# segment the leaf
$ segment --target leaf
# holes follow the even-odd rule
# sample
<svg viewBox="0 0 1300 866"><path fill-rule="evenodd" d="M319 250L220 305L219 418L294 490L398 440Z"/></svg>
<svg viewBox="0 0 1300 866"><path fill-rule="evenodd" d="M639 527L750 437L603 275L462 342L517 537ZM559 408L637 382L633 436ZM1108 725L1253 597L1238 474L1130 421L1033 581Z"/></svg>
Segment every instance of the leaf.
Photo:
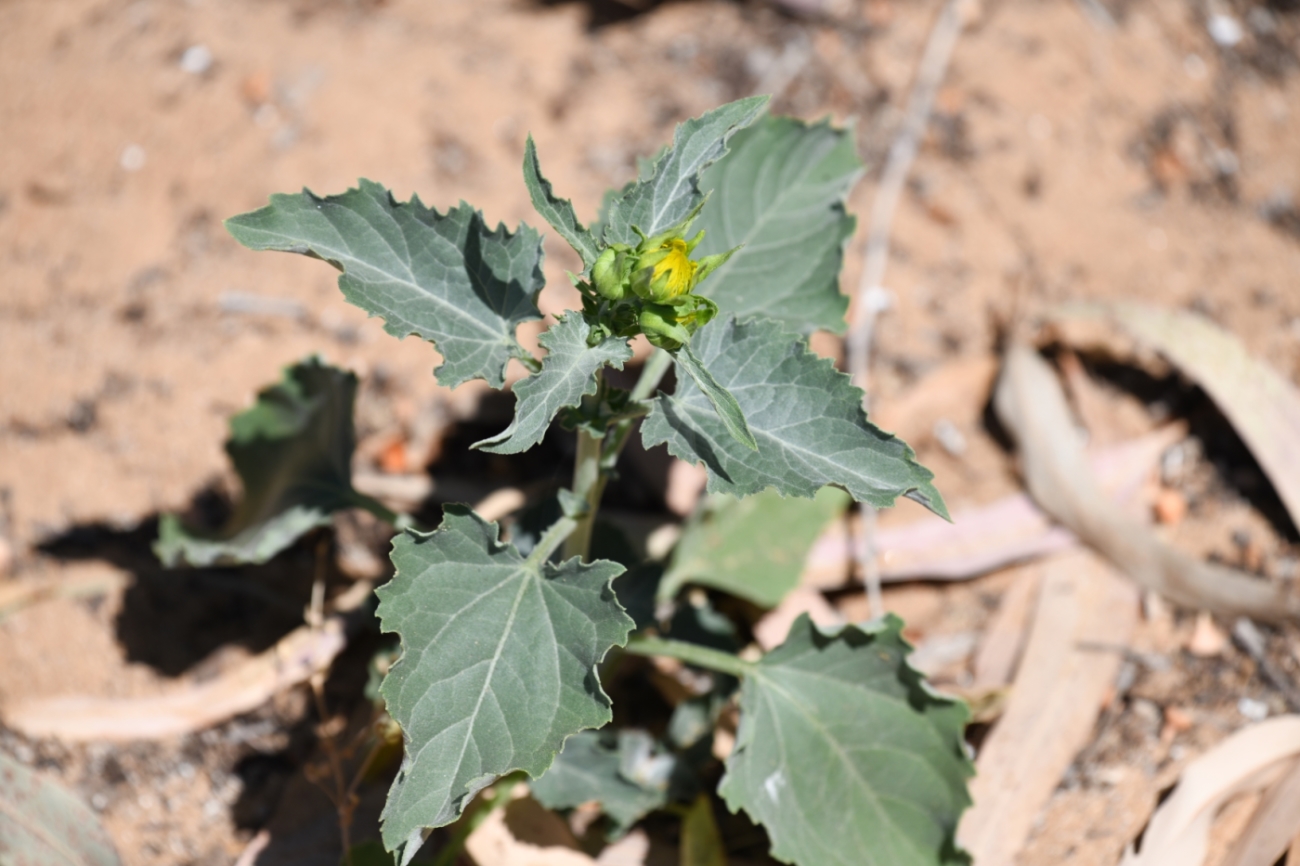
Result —
<svg viewBox="0 0 1300 866"><path fill-rule="evenodd" d="M612 837L621 836L643 816L665 805L667 801L666 789L658 790L639 785L620 774L621 757L617 742L610 742L607 732L583 731L567 740L563 750L549 770L529 786L534 798L548 809L568 809L591 801L600 802L602 811L613 820Z"/></svg>
<svg viewBox="0 0 1300 866"><path fill-rule="evenodd" d="M226 220L226 226L235 239L251 249L294 252L325 260L343 272L338 285L348 301L385 321L385 330L399 338L413 333L434 343L446 362L435 371L439 383L450 387L481 377L498 389L504 384L504 368L511 357L532 360L513 336L519 323L541 318L534 300L543 285L541 235L524 224L513 235L502 225L490 231L479 212L464 203L442 215L425 207L418 197L399 204L382 185L362 179L358 187L341 195L322 198L310 193L272 195L270 206Z"/></svg>
<svg viewBox="0 0 1300 866"><path fill-rule="evenodd" d="M54 781L0 753L0 863L16 866L30 863L45 866L120 866L120 860L111 840L92 811L69 791Z"/></svg>
<svg viewBox="0 0 1300 866"><path fill-rule="evenodd" d="M570 200L557 198L550 183L542 174L534 142L530 134L526 142L524 162L524 178L534 208L578 253L582 260L584 268L590 268L599 254L595 236L578 221Z"/></svg>
<svg viewBox="0 0 1300 866"><path fill-rule="evenodd" d="M902 441L870 424L862 410L862 392L828 361L813 354L801 338L787 332L779 322L761 318L738 323L733 317L713 321L695 333L691 346L716 380L735 397L757 442L757 453L747 450L728 434L707 398L689 381L677 381L677 394L656 396L653 410L641 429L646 448L665 442L673 455L692 462L703 462L709 470L708 491L744 496L772 487L784 494L811 497L827 483L842 487L856 500L887 508L898 495L907 496L946 518L947 511L927 469L918 464L911 449Z"/></svg>
<svg viewBox="0 0 1300 866"><path fill-rule="evenodd" d="M580 312L570 312L561 316L555 325L540 336L539 341L549 352L539 373L521 381L514 386L516 398L515 416L510 425L501 433L476 443L472 446L492 453L511 454L525 451L541 441L555 415L563 408L579 406L583 396L597 393L596 373L606 365L620 369L634 354L626 338L608 337L593 347L587 343L592 330Z"/></svg>
<svg viewBox="0 0 1300 866"><path fill-rule="evenodd" d="M282 381L261 391L254 406L230 419L231 435L225 447L243 486L243 498L222 530L208 536L185 528L176 515L163 515L154 551L168 568L183 562L200 567L217 563L263 563L312 529L328 523L333 512L354 506L384 511L383 506L356 492L351 485L351 459L355 444L353 409L357 380L352 373L329 366L314 357L285 369Z"/></svg>
<svg viewBox="0 0 1300 866"><path fill-rule="evenodd" d="M570 736L583 729L600 727L610 721L610 702L597 680L596 666L612 646L623 645L633 624L616 601L610 583L624 569L610 562L549 564L536 554L525 560L512 545L499 543L497 524L487 523L464 506L449 505L440 529L428 534L410 531L393 540L394 579L377 590L382 630L400 634L404 653L380 687L390 713L403 729L407 753L383 812L383 839L390 850L405 848L405 864L419 846L422 830L454 822L472 797L498 777L518 769L540 778Z"/></svg>
<svg viewBox="0 0 1300 866"><path fill-rule="evenodd" d="M727 866L726 849L713 812L712 799L706 794L701 794L696 797L683 816L681 828L681 866Z"/></svg>
<svg viewBox="0 0 1300 866"><path fill-rule="evenodd" d="M806 555L828 523L847 509L850 499L840 488L823 487L813 499L785 498L773 489L742 499L724 495L710 497L686 525L658 591L659 600L672 599L687 583L720 590L767 608L775 607L799 582Z"/></svg>
<svg viewBox="0 0 1300 866"><path fill-rule="evenodd" d="M752 666L742 683L739 731L719 791L733 812L742 808L768 830L774 858L801 866L926 866L969 862L954 844L954 833L962 810L970 803L964 782L972 773L962 736L967 714L963 703L932 693L905 660L909 648L901 636L902 621L892 615L865 627L847 626L834 635L822 634L805 615L796 620L785 643Z"/></svg>
<svg viewBox="0 0 1300 866"><path fill-rule="evenodd" d="M768 96L755 96L729 103L679 125L675 132L672 146L651 162L642 162L640 177L616 198L607 201L602 229L605 244L618 242L635 246L641 238L631 229L634 225L647 235L653 235L680 223L705 198L699 184L700 172L727 153L727 141L735 131L753 123L765 108L769 100Z"/></svg>
<svg viewBox="0 0 1300 866"><path fill-rule="evenodd" d="M687 373L696 386L707 398L712 405L724 427L733 439L751 450L757 450L757 444L747 424L743 413L734 396L718 383L692 350L689 343L685 343L672 354L679 368Z"/></svg>
<svg viewBox="0 0 1300 866"><path fill-rule="evenodd" d="M724 312L741 317L758 313L784 322L801 333L820 328L842 334L848 301L838 288L845 243L853 233L856 221L845 209L845 198L864 170L856 152L852 129L835 129L826 121L810 125L793 118L768 116L734 135L727 155L702 174L701 189L711 194L693 228L707 232L696 255L720 254L738 246L742 248L702 283L698 292L714 300Z"/></svg>

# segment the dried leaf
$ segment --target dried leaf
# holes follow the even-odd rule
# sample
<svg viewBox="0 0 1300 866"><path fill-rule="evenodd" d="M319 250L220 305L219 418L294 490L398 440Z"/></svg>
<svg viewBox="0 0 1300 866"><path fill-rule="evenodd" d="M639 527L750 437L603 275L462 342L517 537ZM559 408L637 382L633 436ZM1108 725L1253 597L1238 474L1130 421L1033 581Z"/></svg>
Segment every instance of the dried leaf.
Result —
<svg viewBox="0 0 1300 866"><path fill-rule="evenodd" d="M1235 794L1265 784L1294 757L1300 754L1300 715L1276 717L1236 732L1187 767L1172 795L1157 808L1142 836L1140 852L1131 845L1125 853L1120 866L1199 866L1206 858L1210 828L1216 812Z"/></svg>
<svg viewBox="0 0 1300 866"><path fill-rule="evenodd" d="M1079 432L1073 423L1060 385L1049 365L1033 350L1024 346L1013 346L1007 353L1004 368L995 393L994 406L1001 421L1020 446L1026 486L1038 505L1141 585L1160 593L1178 603L1223 614L1272 621L1300 618L1300 597L1286 586L1266 582L1231 569L1200 562L1162 543L1145 527L1115 510L1114 503L1099 490L1088 464Z"/></svg>

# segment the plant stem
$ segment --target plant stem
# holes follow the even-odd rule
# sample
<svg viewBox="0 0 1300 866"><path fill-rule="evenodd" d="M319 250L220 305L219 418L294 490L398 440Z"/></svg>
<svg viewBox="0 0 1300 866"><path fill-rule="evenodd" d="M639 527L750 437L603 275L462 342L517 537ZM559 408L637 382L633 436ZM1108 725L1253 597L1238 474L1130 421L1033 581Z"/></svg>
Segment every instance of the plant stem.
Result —
<svg viewBox="0 0 1300 866"><path fill-rule="evenodd" d="M656 350L643 366L641 375L630 396L630 401L639 402L648 399L672 365L672 356L666 351ZM635 418L626 418L615 425L610 432L601 460L602 470L608 472L612 469L631 432Z"/></svg>
<svg viewBox="0 0 1300 866"><path fill-rule="evenodd" d="M674 658L692 665L735 676L739 678L753 673L755 665L742 659L735 655L695 644L669 639L645 637L632 637L623 651L632 654L646 656L661 656Z"/></svg>
<svg viewBox="0 0 1300 866"><path fill-rule="evenodd" d="M589 559L592 528L605 485L630 434L635 418L630 416L613 425L605 436L594 436L582 430L577 431L578 444L574 470L572 492L586 501L586 511L565 543L563 557L567 559L577 555L585 561ZM671 365L672 357L666 352L657 349L648 359L630 396L631 401L644 401L653 392Z"/></svg>
<svg viewBox="0 0 1300 866"><path fill-rule="evenodd" d="M575 528L565 541L563 557L567 559L576 556L585 561L589 559L590 542L595 515L607 480L607 472L602 470L602 456L605 437L593 435L584 430L579 429L572 488L573 493L586 502L586 511L578 520Z"/></svg>

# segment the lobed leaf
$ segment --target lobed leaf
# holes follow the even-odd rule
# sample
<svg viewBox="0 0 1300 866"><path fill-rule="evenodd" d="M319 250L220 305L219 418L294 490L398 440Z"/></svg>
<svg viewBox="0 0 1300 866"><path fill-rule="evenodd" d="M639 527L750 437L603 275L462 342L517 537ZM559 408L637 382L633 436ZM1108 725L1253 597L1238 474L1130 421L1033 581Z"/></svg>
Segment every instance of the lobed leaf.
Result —
<svg viewBox="0 0 1300 866"><path fill-rule="evenodd" d="M573 808L588 802L599 802L602 811L613 820L612 836L621 836L643 816L665 805L668 799L666 788L660 789L643 786L625 777L619 770L624 760L616 743L608 743L602 732L583 731L570 738L552 766L545 774L530 784L530 790L535 799L549 810Z"/></svg>
<svg viewBox="0 0 1300 866"><path fill-rule="evenodd" d="M33 771L0 753L0 863L16 866L23 864L44 864L48 866L120 866L121 862L110 838L99 822L94 812L60 784Z"/></svg>
<svg viewBox="0 0 1300 866"><path fill-rule="evenodd" d="M846 196L863 172L851 129L836 129L826 121L810 125L793 118L768 116L735 134L730 143L730 152L702 174L700 188L710 195L693 228L707 232L696 255L717 254L742 247L701 285L699 292L715 301L723 312L742 317L759 314L782 321L801 333L819 328L843 333L848 299L838 288L845 243L852 235L857 221L845 209Z"/></svg>
<svg viewBox="0 0 1300 866"><path fill-rule="evenodd" d="M402 849L402 864L415 855L424 830L453 822L473 796L500 776L518 769L540 778L570 736L583 729L600 727L610 721L610 702L598 682L596 666L612 646L623 645L633 625L616 600L610 583L624 569L604 560L582 565L576 558L557 565L522 556L512 545L499 543L497 524L486 522L464 506L446 506L443 524L431 534L408 531L395 539L392 555L397 575L377 592L382 630L400 634L404 655L390 670L380 690L390 712L404 731L406 754L383 811L383 840L390 850Z"/></svg>
<svg viewBox="0 0 1300 866"><path fill-rule="evenodd" d="M515 415L510 425L501 433L476 443L473 447L494 453L511 454L525 451L541 441L554 417L562 408L578 407L584 395L595 394L597 389L596 373L607 365L620 369L634 355L626 338L609 337L591 347L587 342L592 329L580 313L570 312L561 316L553 327L539 337L539 343L549 351L539 372L514 385L516 400Z"/></svg>
<svg viewBox="0 0 1300 866"><path fill-rule="evenodd" d="M844 488L855 500L886 508L901 494L947 518L946 506L931 481L933 474L916 462L914 453L903 441L872 426L862 409L862 392L828 361L813 354L801 338L786 331L780 323L762 317L742 323L730 317L712 321L694 334L691 347L719 384L734 396L759 447L755 453L733 439L717 416L710 401L690 380L678 381L676 394L655 397L653 410L641 429L646 448L666 442L671 453L690 462L703 462L709 471L708 491L743 496L773 487L782 494L810 497L828 483Z"/></svg>
<svg viewBox="0 0 1300 866"><path fill-rule="evenodd" d="M711 496L686 525L657 591L659 600L672 599L687 583L720 590L767 608L775 607L799 582L807 553L828 523L846 509L851 499L840 488L823 487L813 499L786 498L773 489L742 499L724 495Z"/></svg>
<svg viewBox="0 0 1300 866"><path fill-rule="evenodd" d="M533 138L529 135L526 142L524 162L524 178L534 209L569 243L582 259L584 268L590 268L600 253L593 234L579 222L570 200L555 197L551 184L542 174Z"/></svg>
<svg viewBox="0 0 1300 866"><path fill-rule="evenodd" d="M653 235L678 224L688 216L705 197L700 185L700 172L727 153L728 140L734 132L754 122L767 106L769 96L755 96L730 103L678 125L671 147L654 158L641 164L638 181L630 184L616 197L607 199L603 208L602 237L606 244L618 242L635 246L641 238L631 229L634 225L647 235Z"/></svg>
<svg viewBox="0 0 1300 866"><path fill-rule="evenodd" d="M226 524L215 534L203 534L186 528L175 514L162 516L155 552L169 568L183 562L200 567L220 563L263 563L312 529L328 523L333 512L355 506L383 511L383 506L356 492L351 485L351 459L355 444L353 405L357 383L354 374L328 365L313 357L285 369L282 381L261 391L254 406L231 419L226 450L243 486L243 497Z"/></svg>
<svg viewBox="0 0 1300 866"><path fill-rule="evenodd" d="M743 413L734 396L719 384L691 348L690 343L685 343L672 354L678 369L686 373L698 389L703 393L715 410L718 419L731 437L750 450L757 450L757 444L748 426Z"/></svg>
<svg viewBox="0 0 1300 866"><path fill-rule="evenodd" d="M513 235L502 225L490 231L479 212L463 202L443 215L424 206L418 197L399 204L382 185L362 179L358 187L338 196L319 197L310 192L273 195L269 206L226 220L226 227L238 241L251 249L293 252L327 261L341 271L339 286L348 301L385 321L385 330L400 338L412 333L433 342L445 361L435 372L439 383L450 387L481 377L498 389L504 384L504 368L511 357L532 360L514 337L518 324L541 318L535 300L543 285L541 235L524 224Z"/></svg>
<svg viewBox="0 0 1300 866"><path fill-rule="evenodd" d="M965 780L974 773L962 740L967 713L963 703L932 693L905 660L909 648L901 636L902 621L892 615L865 627L849 626L830 636L819 631L804 614L795 622L785 643L759 661L743 679L737 740L718 791L733 811L743 809L769 832L774 858L801 866L933 866L969 863L969 858L955 846L954 835L960 814L970 803Z"/></svg>

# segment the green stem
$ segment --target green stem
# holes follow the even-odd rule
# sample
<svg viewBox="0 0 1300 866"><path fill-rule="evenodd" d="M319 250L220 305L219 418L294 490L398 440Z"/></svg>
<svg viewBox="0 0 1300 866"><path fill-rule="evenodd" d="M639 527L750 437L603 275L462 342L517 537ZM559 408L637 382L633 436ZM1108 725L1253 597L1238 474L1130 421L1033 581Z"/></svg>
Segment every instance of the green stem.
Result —
<svg viewBox="0 0 1300 866"><path fill-rule="evenodd" d="M632 654L646 656L661 656L674 658L689 664L740 678L753 673L755 665L742 659L735 655L695 644L669 639L645 637L632 637L623 651Z"/></svg>
<svg viewBox="0 0 1300 866"><path fill-rule="evenodd" d="M563 555L565 559L577 556L585 561L589 559L592 529L606 483L629 436L638 415L621 420L611 428L606 436L594 436L582 430L577 431L578 445L574 471L572 492L585 500L586 509L573 532L566 540ZM672 357L662 350L654 352L643 367L640 377L629 398L633 402L644 401L654 391L672 363Z"/></svg>
<svg viewBox="0 0 1300 866"><path fill-rule="evenodd" d="M540 568L561 545L571 538L580 521L573 518L562 517L547 530L526 559L526 564L534 568Z"/></svg>
<svg viewBox="0 0 1300 866"><path fill-rule="evenodd" d="M577 521L574 530L565 541L563 558L579 557L584 561L588 560L593 522L609 474L602 470L601 460L604 442L604 436L594 436L584 430L579 430L572 488L573 493L584 500L586 504L585 512Z"/></svg>
<svg viewBox="0 0 1300 866"><path fill-rule="evenodd" d="M629 397L629 401L634 403L647 400L657 387L673 363L672 356L666 351L656 350L643 366L641 374ZM607 472L612 470L622 449L626 444L636 418L630 417L618 422L610 431L601 460L602 469Z"/></svg>
<svg viewBox="0 0 1300 866"><path fill-rule="evenodd" d="M397 513L371 497L356 493L353 505L370 513L377 518L388 523L398 530L416 527L413 518L409 515Z"/></svg>

